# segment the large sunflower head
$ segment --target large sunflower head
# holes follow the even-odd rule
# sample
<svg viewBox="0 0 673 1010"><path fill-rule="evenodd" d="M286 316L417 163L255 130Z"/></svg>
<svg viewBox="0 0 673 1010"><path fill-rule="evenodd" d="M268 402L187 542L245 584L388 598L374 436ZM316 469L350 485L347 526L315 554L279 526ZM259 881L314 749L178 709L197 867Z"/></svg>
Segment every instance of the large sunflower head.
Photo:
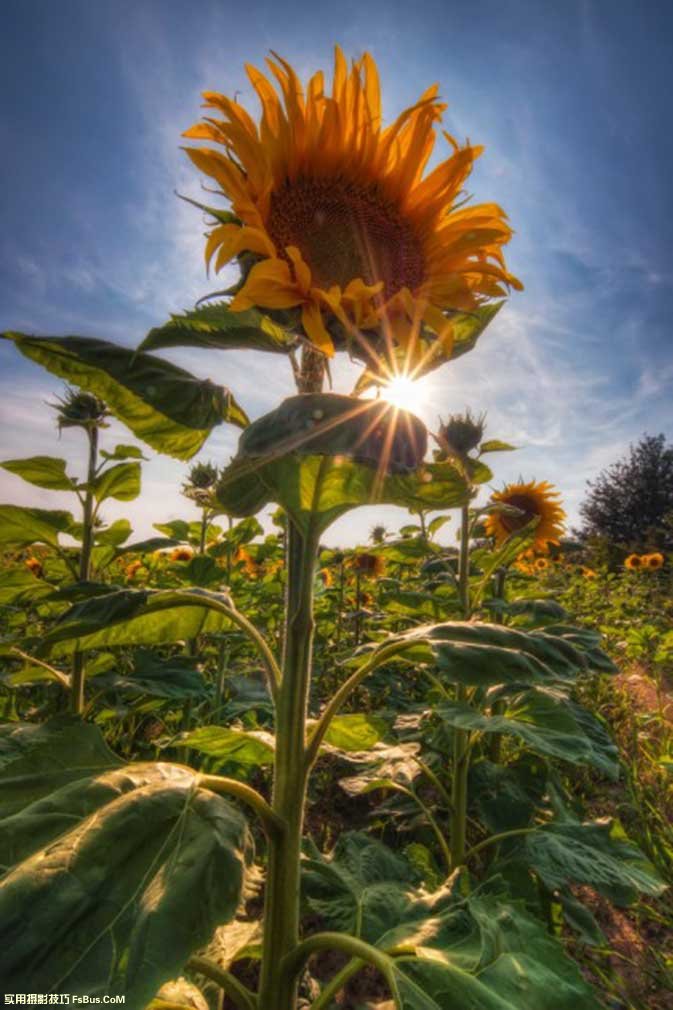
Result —
<svg viewBox="0 0 673 1010"><path fill-rule="evenodd" d="M493 537L499 546L511 535L521 530L537 519L538 521L534 531L533 549L543 549L550 543L557 543L564 530L565 513L560 504L559 494L550 483L532 481L528 483L521 482L508 485L501 491L492 493L492 501L519 511L501 510L495 511L486 518L485 525L487 535Z"/></svg>
<svg viewBox="0 0 673 1010"><path fill-rule="evenodd" d="M213 112L184 134L191 139L216 143L220 148L187 148L194 165L214 180L233 208L209 234L205 250L207 263L214 257L216 271L238 255L248 271L230 307L236 312L252 307L296 311L306 338L328 356L342 337L359 356L371 360L374 337L382 334L386 345L410 346L421 328L434 332L439 340L451 343L451 312L470 310L521 285L506 269L502 249L512 233L503 210L496 203L457 207L463 185L482 149L443 134L450 147L449 157L426 174L445 106L438 98L435 85L387 126L383 125L377 65L368 53L349 67L337 47L331 93L320 70L303 87L291 65L275 55L267 61L270 77L251 66L245 68L262 107L258 123L234 100L213 91L204 94L206 108Z"/></svg>

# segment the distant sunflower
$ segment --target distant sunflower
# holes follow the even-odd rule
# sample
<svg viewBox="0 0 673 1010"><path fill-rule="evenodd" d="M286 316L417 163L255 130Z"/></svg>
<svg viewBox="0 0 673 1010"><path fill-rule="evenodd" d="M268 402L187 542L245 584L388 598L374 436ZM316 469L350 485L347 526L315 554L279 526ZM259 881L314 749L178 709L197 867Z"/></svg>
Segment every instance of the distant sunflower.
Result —
<svg viewBox="0 0 673 1010"><path fill-rule="evenodd" d="M594 579L597 577L597 573L593 570L583 565L580 570L583 577L589 579Z"/></svg>
<svg viewBox="0 0 673 1010"><path fill-rule="evenodd" d="M171 561L188 561L192 559L193 555L192 549L188 547L176 547L171 551L170 558Z"/></svg>
<svg viewBox="0 0 673 1010"><path fill-rule="evenodd" d="M549 562L547 558L543 557L538 557L535 561L535 569L538 571L546 571L549 567Z"/></svg>
<svg viewBox="0 0 673 1010"><path fill-rule="evenodd" d="M374 554L364 552L354 555L351 561L351 565L355 571L367 577L373 578L382 575L385 570L385 562L383 558Z"/></svg>
<svg viewBox="0 0 673 1010"><path fill-rule="evenodd" d="M507 485L502 491L493 493L491 501L514 507L522 514L508 514L504 512L495 512L487 517L485 521L486 535L495 538L496 545L500 545L512 534L524 528L535 519L540 518L534 532L533 549L544 549L548 543L557 543L564 530L565 513L561 507L558 493L549 482L532 482Z"/></svg>
<svg viewBox="0 0 673 1010"><path fill-rule="evenodd" d="M664 563L664 557L659 551L651 554L643 556L642 559L643 566L651 570L656 570L662 567Z"/></svg>
<svg viewBox="0 0 673 1010"><path fill-rule="evenodd" d="M24 564L36 578L42 578L44 574L43 564L38 559L31 556L24 560Z"/></svg>
<svg viewBox="0 0 673 1010"><path fill-rule="evenodd" d="M640 570L643 566L643 558L639 555L635 554L631 554L626 558L624 563L626 568L630 570Z"/></svg>
<svg viewBox="0 0 673 1010"><path fill-rule="evenodd" d="M390 125L383 127L378 69L368 53L350 66L337 46L331 95L326 91L323 72L314 73L304 90L293 68L276 54L266 62L277 83L250 65L245 68L262 105L259 125L236 101L216 92L204 92L205 106L217 113L184 132L187 138L218 143L224 150L188 148L186 153L202 172L214 179L232 207L234 217L212 229L204 251L209 264L214 255L216 272L239 253L254 261L230 307L235 312L253 307L300 310L302 329L314 346L327 355L334 354L333 335L326 325L335 318L351 339L367 344L366 330L383 330L387 339L407 348L422 323L451 346L451 323L445 311L469 310L522 284L507 271L501 248L513 235L504 212L495 202L457 209L458 200L481 147L460 144L445 132L453 153L424 177L446 105L437 99L437 85L431 87Z"/></svg>

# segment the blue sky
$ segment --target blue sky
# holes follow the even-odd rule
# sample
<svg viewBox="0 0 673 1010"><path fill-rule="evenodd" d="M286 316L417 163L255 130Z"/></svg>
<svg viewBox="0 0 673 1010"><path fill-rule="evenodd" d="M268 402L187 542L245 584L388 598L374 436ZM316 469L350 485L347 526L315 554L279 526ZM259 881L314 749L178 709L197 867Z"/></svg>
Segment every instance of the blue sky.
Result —
<svg viewBox="0 0 673 1010"><path fill-rule="evenodd" d="M144 0L4 0L0 52L0 144L4 179L0 194L0 327L40 334L85 333L135 346L146 332L211 289L202 263L202 216L175 197L174 190L199 197L201 181L180 150L180 132L200 117L200 92L207 88L238 95L251 111L257 108L242 63L260 64L270 48L290 59L304 78L318 67L330 68L335 41L352 57L368 48L379 62L388 120L436 80L449 106L445 123L452 134L486 145L468 186L476 201L495 200L507 209L516 234L508 250L508 265L525 283L471 354L439 371L424 387L424 420L468 407L488 413L488 434L521 446L518 452L493 458L496 485L518 477L552 480L560 489L573 520L586 482L644 432L673 434L672 264L673 156L670 111L673 10L666 2L484 0L479 4L344 0L333 4ZM58 438L43 400L60 391L60 382L0 344L0 459L42 452L77 459L81 450L75 431ZM267 356L187 351L171 354L173 360L230 387L251 416L259 416L293 391L289 368ZM191 511L178 490L187 466L155 456L147 466L142 500L108 509L109 519L128 514L139 531ZM63 507L62 496L33 489L5 472L0 477L0 500ZM368 508L334 526L332 542L362 540L378 514ZM223 464L235 450L236 429L220 427L200 455ZM355 371L339 361L335 387L348 391ZM392 527L404 520L401 512L377 510Z"/></svg>

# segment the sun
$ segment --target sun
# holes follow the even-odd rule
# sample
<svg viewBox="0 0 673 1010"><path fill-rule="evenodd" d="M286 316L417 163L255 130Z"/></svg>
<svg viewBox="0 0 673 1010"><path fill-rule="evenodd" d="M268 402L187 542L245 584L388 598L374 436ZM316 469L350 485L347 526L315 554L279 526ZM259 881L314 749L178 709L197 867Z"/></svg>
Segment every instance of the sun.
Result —
<svg viewBox="0 0 673 1010"><path fill-rule="evenodd" d="M389 380L382 389L381 394L383 399L396 408L418 414L424 403L424 393L419 383L407 375L398 375Z"/></svg>

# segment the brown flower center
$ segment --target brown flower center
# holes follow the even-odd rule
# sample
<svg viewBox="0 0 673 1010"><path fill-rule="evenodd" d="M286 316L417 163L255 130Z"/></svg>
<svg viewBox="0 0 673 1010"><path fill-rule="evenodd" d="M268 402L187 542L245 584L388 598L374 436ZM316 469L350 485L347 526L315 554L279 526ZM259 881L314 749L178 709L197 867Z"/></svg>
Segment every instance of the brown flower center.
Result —
<svg viewBox="0 0 673 1010"><path fill-rule="evenodd" d="M343 290L353 279L362 278L368 285L383 281L383 295L387 299L406 286L412 292L424 281L425 264L420 241L396 208L382 198L376 187L359 187L344 180L299 178L273 193L267 227L276 247L282 250L289 245L297 246L311 270L313 284L325 289L338 284Z"/></svg>
<svg viewBox="0 0 673 1010"><path fill-rule="evenodd" d="M501 513L500 518L502 524L508 532L515 532L525 527L534 518L540 514L535 501L525 494L515 494L510 496L502 503L521 510L524 514L520 516Z"/></svg>

